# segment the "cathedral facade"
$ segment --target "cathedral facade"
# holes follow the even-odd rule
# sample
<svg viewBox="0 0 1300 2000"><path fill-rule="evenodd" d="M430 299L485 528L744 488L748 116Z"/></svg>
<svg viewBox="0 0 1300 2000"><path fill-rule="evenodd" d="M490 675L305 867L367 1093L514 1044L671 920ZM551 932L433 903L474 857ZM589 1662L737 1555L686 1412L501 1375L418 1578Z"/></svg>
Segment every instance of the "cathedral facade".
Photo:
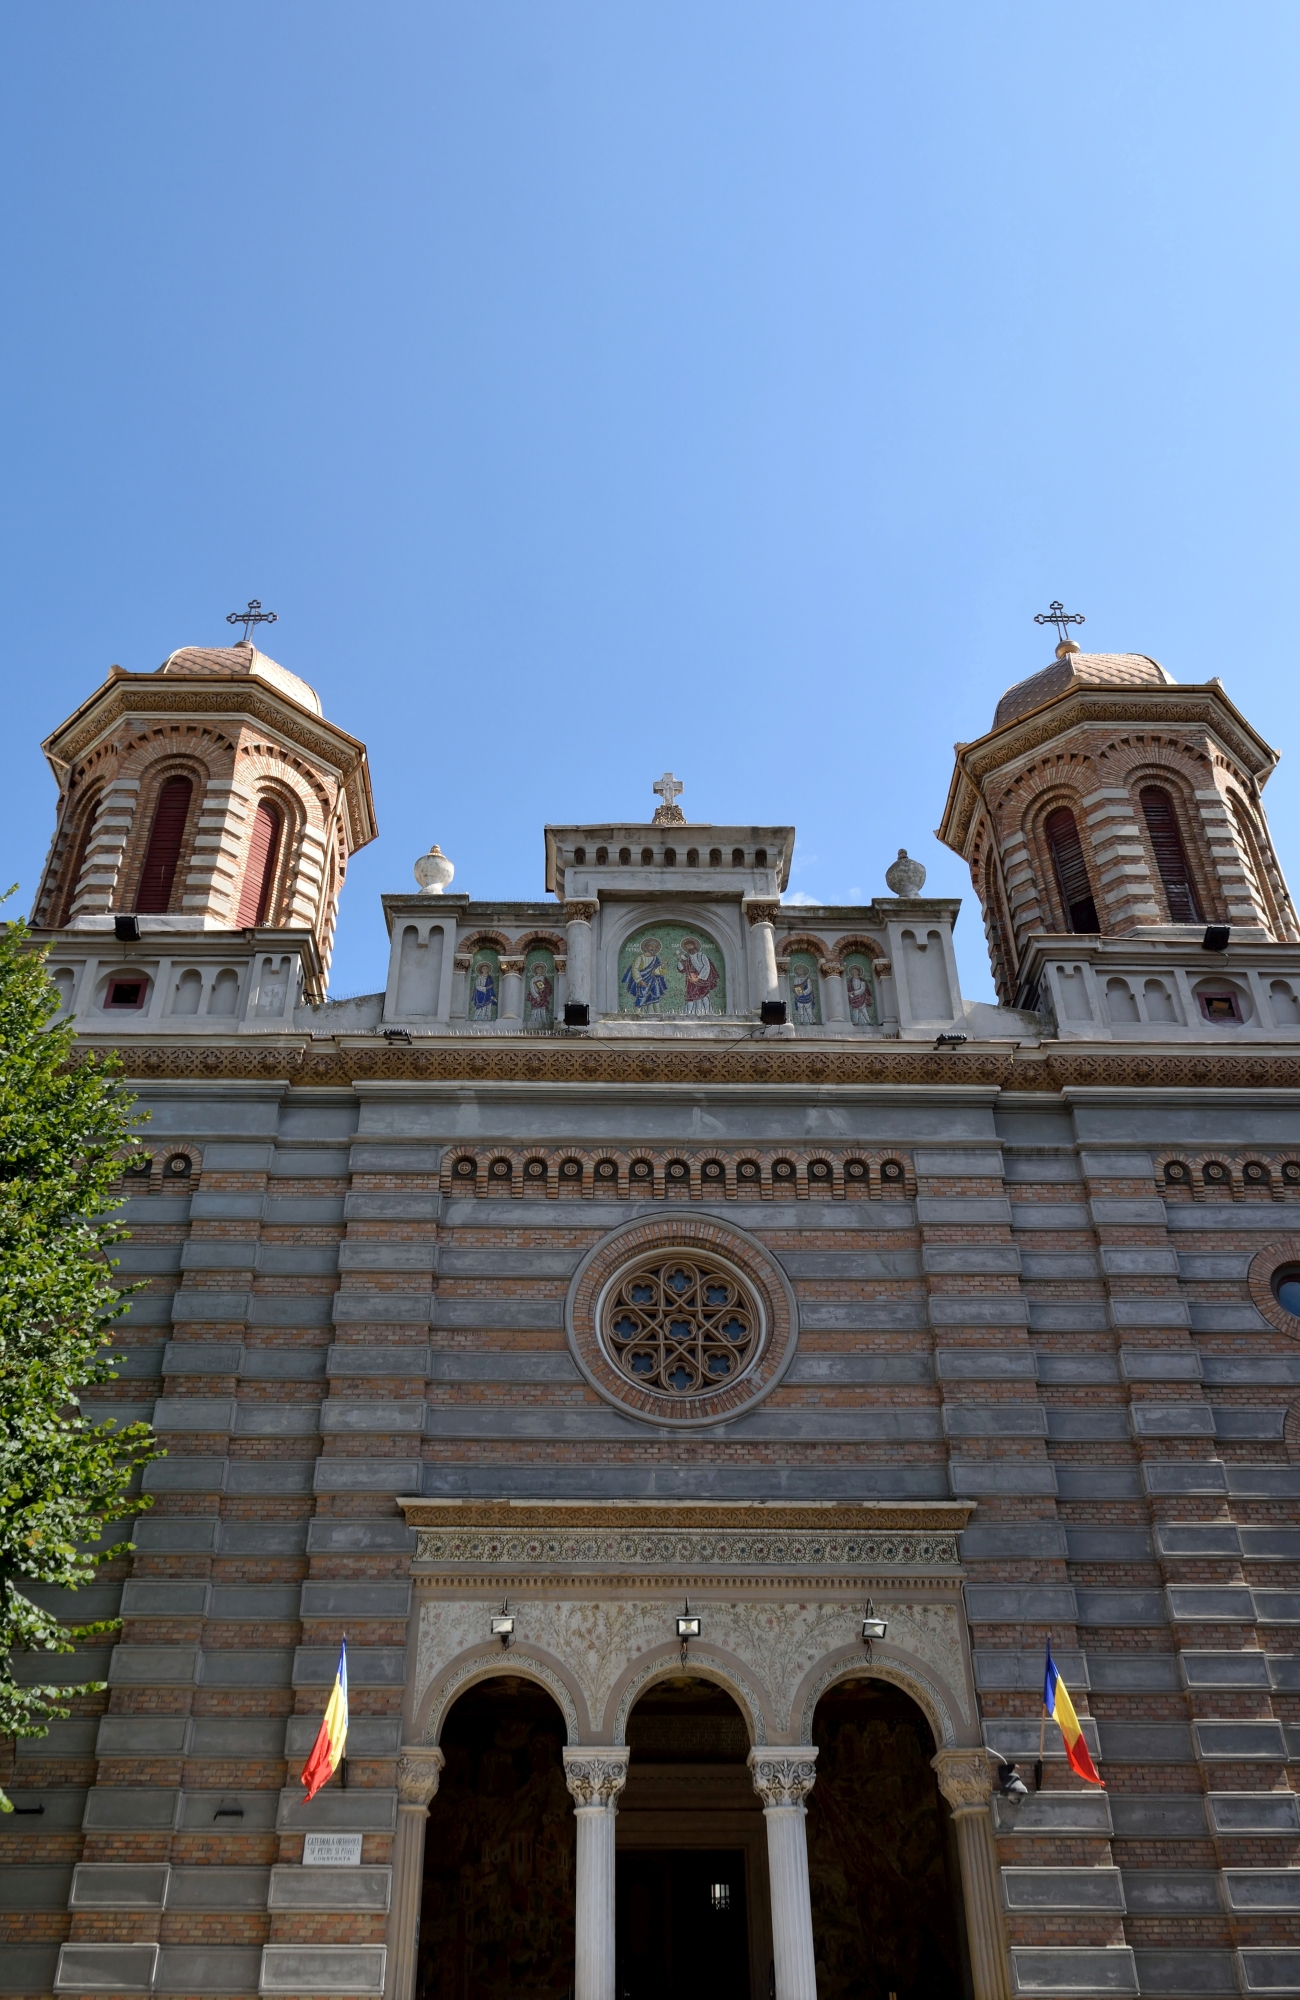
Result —
<svg viewBox="0 0 1300 2000"><path fill-rule="evenodd" d="M249 646L181 649L154 674L113 673L46 742L60 807L32 922L82 1049L117 1048L149 1122L128 1173L123 1276L149 1281L121 1322L121 1370L94 1413L151 1419L166 1453L148 1469L131 1559L60 1611L124 1622L79 1664L108 1688L14 1754L0 1841L0 1991L26 1994L319 1995L425 2000L661 2000L706 1986L720 2000L851 2000L1300 1993L1300 931L1260 801L1276 757L1218 683L1182 685L1144 655L1083 655L1067 642L958 754L939 836L970 863L999 1002L964 1001L951 941L958 910L901 854L877 900L856 907L785 905L794 829L691 822L667 774L644 820L544 829L544 895L475 902L435 847L384 903L391 953L382 991L331 1002L326 976L348 858L377 831L364 746L324 716L311 686ZM351 1716L345 1764L309 1805L298 1780L346 1637ZM1041 1704L1049 1641L1103 1785L1081 1782Z"/></svg>

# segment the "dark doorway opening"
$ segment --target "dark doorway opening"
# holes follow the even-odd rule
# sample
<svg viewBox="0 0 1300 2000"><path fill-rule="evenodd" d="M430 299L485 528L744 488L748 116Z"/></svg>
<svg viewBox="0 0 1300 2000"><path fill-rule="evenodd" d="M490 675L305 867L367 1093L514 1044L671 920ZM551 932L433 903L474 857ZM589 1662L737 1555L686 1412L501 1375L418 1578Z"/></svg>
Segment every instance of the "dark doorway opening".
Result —
<svg viewBox="0 0 1300 2000"><path fill-rule="evenodd" d="M746 1765L750 1733L732 1697L713 1684L685 1673L651 1686L632 1710L626 1735L632 1757L618 1818L616 1880L617 2000L747 2000L765 2000L770 1955L764 1822Z"/></svg>
<svg viewBox="0 0 1300 2000"><path fill-rule="evenodd" d="M866 1679L839 1682L818 1703L812 1736L819 1747L816 1782L806 1808L818 2000L956 2000L971 1993L954 1833L930 1763L936 1745L921 1709L892 1684Z"/></svg>
<svg viewBox="0 0 1300 2000"><path fill-rule="evenodd" d="M478 1683L454 1704L440 1738L446 1761L427 1824L417 1983L418 2000L566 2000L573 1983L575 1822L562 1768L566 1730L559 1709L547 1693L525 1678L505 1677Z"/></svg>
<svg viewBox="0 0 1300 2000"><path fill-rule="evenodd" d="M632 1851L620 1857L617 1873L618 2000L730 2000L749 2000L744 1850L679 1851Z"/></svg>

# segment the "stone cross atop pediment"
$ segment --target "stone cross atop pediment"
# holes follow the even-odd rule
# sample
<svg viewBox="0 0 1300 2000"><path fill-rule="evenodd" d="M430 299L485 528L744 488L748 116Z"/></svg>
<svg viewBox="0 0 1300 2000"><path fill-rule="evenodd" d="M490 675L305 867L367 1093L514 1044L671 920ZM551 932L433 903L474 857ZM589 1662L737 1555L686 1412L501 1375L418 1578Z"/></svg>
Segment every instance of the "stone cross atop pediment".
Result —
<svg viewBox="0 0 1300 2000"><path fill-rule="evenodd" d="M675 778L669 770L651 786L654 793L660 796L662 802L653 815L653 825L677 825L686 823L683 810L674 803L684 788L683 784Z"/></svg>

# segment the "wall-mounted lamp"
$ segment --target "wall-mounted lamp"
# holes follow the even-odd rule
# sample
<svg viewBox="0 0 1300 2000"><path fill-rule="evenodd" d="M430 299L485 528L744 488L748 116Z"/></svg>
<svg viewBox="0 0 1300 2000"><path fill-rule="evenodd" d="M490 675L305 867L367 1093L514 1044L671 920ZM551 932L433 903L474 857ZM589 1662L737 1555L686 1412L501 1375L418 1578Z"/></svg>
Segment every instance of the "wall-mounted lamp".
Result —
<svg viewBox="0 0 1300 2000"><path fill-rule="evenodd" d="M490 1628L492 1636L500 1639L504 1649L509 1647L512 1642L515 1628L514 1615L509 1613L507 1600L503 1600L502 1613L492 1616Z"/></svg>
<svg viewBox="0 0 1300 2000"><path fill-rule="evenodd" d="M963 1033L940 1034L937 1038L934 1045L936 1049L953 1048L963 1045L968 1039L967 1035Z"/></svg>
<svg viewBox="0 0 1300 2000"><path fill-rule="evenodd" d="M869 1660L873 1640L884 1640L887 1634L887 1621L876 1614L872 1600L868 1598L861 1624L861 1635Z"/></svg>
<svg viewBox="0 0 1300 2000"><path fill-rule="evenodd" d="M676 1631L681 1647L680 1655L682 1665L686 1666L688 1659L688 1644L691 1639L699 1639L701 1632L701 1621L698 1615L690 1613L688 1598L684 1606L684 1614L679 1616L676 1621Z"/></svg>
<svg viewBox="0 0 1300 2000"><path fill-rule="evenodd" d="M137 942L142 938L138 918L132 914L119 914L114 916L114 935L116 940L122 942Z"/></svg>

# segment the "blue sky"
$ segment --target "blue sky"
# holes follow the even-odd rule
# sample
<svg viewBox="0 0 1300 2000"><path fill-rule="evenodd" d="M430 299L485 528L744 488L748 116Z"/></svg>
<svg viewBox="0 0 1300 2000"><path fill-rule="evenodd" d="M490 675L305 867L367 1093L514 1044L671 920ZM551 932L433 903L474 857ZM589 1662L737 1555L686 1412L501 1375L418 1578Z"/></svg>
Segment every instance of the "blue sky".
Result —
<svg viewBox="0 0 1300 2000"><path fill-rule="evenodd" d="M381 891L412 887L411 861L436 838L473 896L542 895L543 821L650 815L652 778L673 767L689 818L796 823L794 892L831 901L873 895L900 844L926 861L930 890L966 898L956 937L968 995L992 993L969 877L934 840L956 741L987 729L999 691L1051 658L1032 616L1056 596L1087 615L1086 646L1152 652L1182 681L1215 675L1285 756L1267 799L1285 868L1300 877L1300 735L1296 723L1298 9L1274 4L871 4L871 0L496 0L492 1L8 5L1 69L7 802L2 870L31 896L52 826L54 791L37 743L116 663L147 671L179 644L221 642L225 613L255 594L280 614L266 649L319 688L328 714L370 744L381 836L349 873L332 990L382 985Z"/></svg>

